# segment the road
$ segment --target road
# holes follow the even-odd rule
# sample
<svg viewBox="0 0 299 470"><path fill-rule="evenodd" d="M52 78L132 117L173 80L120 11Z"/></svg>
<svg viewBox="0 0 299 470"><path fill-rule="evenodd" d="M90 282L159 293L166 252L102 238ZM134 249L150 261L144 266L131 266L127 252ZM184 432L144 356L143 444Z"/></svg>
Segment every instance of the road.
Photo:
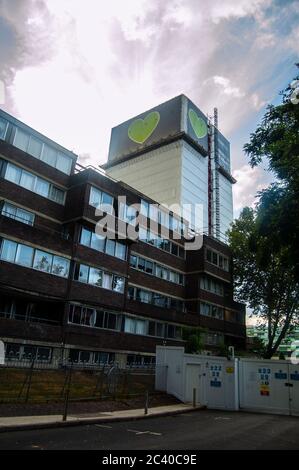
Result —
<svg viewBox="0 0 299 470"><path fill-rule="evenodd" d="M248 413L202 410L179 415L142 420L111 423L100 425L88 425L63 428L38 430L0 433L0 450L35 449L47 449L56 450L60 449L111 450L152 450L156 449L165 450L219 450L283 449L288 450L299 449L299 418L294 417Z"/></svg>

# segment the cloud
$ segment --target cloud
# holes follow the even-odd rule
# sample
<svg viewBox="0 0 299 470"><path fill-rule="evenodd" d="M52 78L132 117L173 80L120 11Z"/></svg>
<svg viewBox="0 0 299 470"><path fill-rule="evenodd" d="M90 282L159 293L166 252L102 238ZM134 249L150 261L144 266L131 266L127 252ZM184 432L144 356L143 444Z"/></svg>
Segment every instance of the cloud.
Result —
<svg viewBox="0 0 299 470"><path fill-rule="evenodd" d="M217 0L210 2L199 0L129 0L109 0L105 7L97 0L89 0L88 4L80 0L0 0L0 54L1 66L0 79L6 84L7 98L5 109L39 130L82 156L82 162L96 165L106 161L111 127L181 93L185 93L206 113L212 113L213 107L218 106L220 128L229 138L236 135L236 130L257 118L257 113L277 95L277 91L282 88L294 62L293 57L298 49L298 9L295 2L280 2L276 0ZM245 179L244 159L236 158L235 163ZM246 201L244 193L238 191L236 197Z"/></svg>
<svg viewBox="0 0 299 470"><path fill-rule="evenodd" d="M233 87L229 78L224 77L220 76L213 76L213 81L216 85L220 85L223 89L223 93L230 96L238 98L241 98L245 96L245 93L241 91L239 87Z"/></svg>
<svg viewBox="0 0 299 470"><path fill-rule="evenodd" d="M3 82L7 91L7 98L6 105L11 110L15 110L16 106L10 94L10 88L17 72L28 66L32 66L39 67L43 62L51 57L51 39L49 32L51 29L51 19L48 11L43 1L33 0L29 0L25 2L22 0L0 0L0 61L1 65L0 78Z"/></svg>
<svg viewBox="0 0 299 470"><path fill-rule="evenodd" d="M252 168L246 164L240 168L233 171L233 175L237 182L233 187L234 201L234 207L235 215L237 216L242 208L246 206L253 207L255 206L257 193L265 188L269 185L273 178L270 174L265 175L265 171L260 167L256 167Z"/></svg>

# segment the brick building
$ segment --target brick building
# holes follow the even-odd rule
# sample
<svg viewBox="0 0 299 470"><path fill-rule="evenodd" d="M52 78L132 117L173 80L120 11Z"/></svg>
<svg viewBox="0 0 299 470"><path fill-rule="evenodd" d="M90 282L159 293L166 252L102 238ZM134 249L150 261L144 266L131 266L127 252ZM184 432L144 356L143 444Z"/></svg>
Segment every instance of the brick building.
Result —
<svg viewBox="0 0 299 470"><path fill-rule="evenodd" d="M172 236L184 230L184 221L157 208L158 229L163 223L170 227L171 239L165 239L147 229L152 200L125 184L114 180L95 168L78 166L76 155L0 110L0 339L4 341L7 360L57 362L62 359L77 362L100 363L116 360L121 363L149 363L154 361L155 345L160 344L183 346L182 331L183 326L200 326L204 328L206 349L216 350L222 342L241 348L245 346L245 307L233 301L230 249L224 243L212 237L203 236L203 248L196 251L185 251L183 239ZM135 214L130 205L134 203L141 204L141 216L140 240L102 238L95 235L95 226L100 218L94 209L101 203L112 205L116 213L105 215L116 227L129 225ZM126 205L117 205L117 196L126 196Z"/></svg>

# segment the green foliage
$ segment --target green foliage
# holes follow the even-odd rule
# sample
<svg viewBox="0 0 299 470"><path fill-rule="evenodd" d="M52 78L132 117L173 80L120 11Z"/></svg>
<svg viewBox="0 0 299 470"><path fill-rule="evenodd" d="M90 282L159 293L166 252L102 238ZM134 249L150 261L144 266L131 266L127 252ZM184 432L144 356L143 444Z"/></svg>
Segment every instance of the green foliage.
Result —
<svg viewBox="0 0 299 470"><path fill-rule="evenodd" d="M191 354L197 354L201 352L204 348L204 339L205 329L198 327L196 328L184 328L183 331L183 340L186 341L185 350L186 353Z"/></svg>
<svg viewBox="0 0 299 470"><path fill-rule="evenodd" d="M263 324L267 326L268 342L264 351L260 348L265 357L272 357L291 327L298 321L299 307L299 105L295 105L290 102L291 88L287 87L282 93L282 102L277 106L269 106L261 123L250 137L250 142L243 146L252 167L257 166L267 159L270 171L275 174L277 181L265 190L259 193L259 201L255 210L247 207L242 212L238 220L234 222L229 236L234 258L234 278L238 300L246 302Z"/></svg>
<svg viewBox="0 0 299 470"><path fill-rule="evenodd" d="M298 320L299 310L299 284L294 273L294 267L290 262L290 250L285 247L278 247L273 251L272 235L264 235L259 231L260 217L260 208L254 210L246 206L241 213L239 219L234 222L229 234L229 240L233 256L234 268L234 281L238 300L247 303L252 310L254 315L258 316L263 324L267 325L268 337L268 343L265 349L264 357L272 357L287 333L291 325Z"/></svg>
<svg viewBox="0 0 299 470"><path fill-rule="evenodd" d="M249 158L250 163L252 167L259 165L266 158L269 164L269 170L275 174L278 181L260 193L258 221L257 227L261 235L267 236L270 250L286 248L289 254L289 263L293 265L297 279L299 280L299 104L295 105L290 102L291 89L289 85L282 93L282 103L277 106L268 106L266 114L257 129L250 137L250 142L244 145L244 149ZM294 78L299 79L299 75Z"/></svg>

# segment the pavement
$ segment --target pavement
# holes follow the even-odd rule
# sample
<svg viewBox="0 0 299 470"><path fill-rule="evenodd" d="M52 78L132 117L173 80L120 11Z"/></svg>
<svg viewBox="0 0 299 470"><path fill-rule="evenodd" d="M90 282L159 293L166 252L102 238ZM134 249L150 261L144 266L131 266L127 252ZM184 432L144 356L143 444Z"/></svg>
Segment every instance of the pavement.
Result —
<svg viewBox="0 0 299 470"><path fill-rule="evenodd" d="M140 409L118 410L119 411L82 414L69 414L66 421L62 421L62 415L29 416L7 417L0 417L0 433L4 432L13 431L40 429L80 425L88 424L103 423L132 420L145 419L156 417L168 416L195 410L202 409L202 406L193 407L191 404L179 404L153 407L148 409L148 414L145 414L144 408Z"/></svg>

